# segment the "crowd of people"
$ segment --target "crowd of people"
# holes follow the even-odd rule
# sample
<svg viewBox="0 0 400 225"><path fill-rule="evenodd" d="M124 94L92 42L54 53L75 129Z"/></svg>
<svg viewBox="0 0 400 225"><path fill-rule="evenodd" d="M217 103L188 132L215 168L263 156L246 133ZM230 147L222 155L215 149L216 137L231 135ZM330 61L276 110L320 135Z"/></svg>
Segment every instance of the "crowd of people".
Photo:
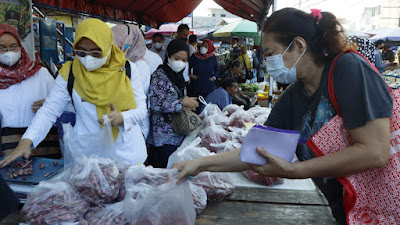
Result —
<svg viewBox="0 0 400 225"><path fill-rule="evenodd" d="M392 115L393 103L389 88L370 64L373 60L377 68L381 71L379 53L365 50L368 45L357 39L355 49L366 56L369 61L354 52L344 53L336 62L333 79L337 102L333 103L328 92L329 72L335 58L349 47L340 24L333 14L326 12L308 14L294 8L285 8L272 14L263 26L263 49L259 50L252 64L246 46L240 46L236 37L232 41L232 49L228 56L228 69L221 72L214 54L215 48L212 41L207 38L198 44L197 37L189 34L189 26L182 24L178 28L176 37L167 44L162 34L155 33L152 38L152 49L147 49L142 31L135 25L120 24L111 29L99 19L85 19L77 28L73 46L75 58L63 65L55 79L39 64L30 60L22 45L17 32L12 26L0 23L0 77L2 148L7 144L4 132L9 132L15 144L0 163L1 168L22 156L28 157L38 149L58 119L67 111L73 111L75 115L74 131L80 136L98 132L103 124L102 118L104 114L110 118L116 151L120 158L132 164L142 163L165 169L169 157L182 143L185 136L175 132L171 124L176 114L186 109L200 113L203 107L197 99L201 96L222 108L233 103L249 107L249 97L239 90L238 84L256 76L259 81L265 80L265 72L283 84L292 83L277 101L265 125L277 128L301 131L301 140L308 140L330 120L340 113L349 132L350 145L335 153L318 157L306 144L299 144L297 155L301 162L290 164L262 149L256 151L269 161L267 165L257 166L240 162L239 149L225 153L174 165L181 171L179 179L205 171L239 171L251 169L264 176L292 178L312 178L328 200L334 216L340 225L347 223L344 205L343 185L334 177L342 177L385 166L389 159L389 119ZM6 187L0 186L1 194L10 192ZM382 43L376 42L376 49L383 48ZM253 74L255 67L257 75Z"/></svg>

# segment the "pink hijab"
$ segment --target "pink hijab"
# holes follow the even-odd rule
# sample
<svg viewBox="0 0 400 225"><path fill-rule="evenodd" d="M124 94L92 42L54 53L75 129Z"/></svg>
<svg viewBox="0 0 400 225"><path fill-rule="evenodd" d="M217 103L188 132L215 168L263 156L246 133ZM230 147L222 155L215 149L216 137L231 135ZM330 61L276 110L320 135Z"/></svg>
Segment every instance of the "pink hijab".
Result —
<svg viewBox="0 0 400 225"><path fill-rule="evenodd" d="M130 47L125 57L133 62L140 60L144 60L144 56L146 51L145 40L140 29L136 25L130 24L120 24L111 28L113 35L115 45L123 50L125 45L129 44Z"/></svg>

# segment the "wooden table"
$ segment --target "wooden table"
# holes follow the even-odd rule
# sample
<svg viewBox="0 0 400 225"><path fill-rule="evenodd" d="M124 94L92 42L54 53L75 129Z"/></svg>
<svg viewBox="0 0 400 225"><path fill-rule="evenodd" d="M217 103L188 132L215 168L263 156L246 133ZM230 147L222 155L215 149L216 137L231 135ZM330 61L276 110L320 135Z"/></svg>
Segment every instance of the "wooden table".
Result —
<svg viewBox="0 0 400 225"><path fill-rule="evenodd" d="M280 189L266 189L256 188L238 187L229 197L222 202L216 203L209 203L206 208L196 221L196 225L257 225L261 224L286 225L297 225L301 224L308 225L336 225L327 202L320 191L315 191L284 190Z"/></svg>

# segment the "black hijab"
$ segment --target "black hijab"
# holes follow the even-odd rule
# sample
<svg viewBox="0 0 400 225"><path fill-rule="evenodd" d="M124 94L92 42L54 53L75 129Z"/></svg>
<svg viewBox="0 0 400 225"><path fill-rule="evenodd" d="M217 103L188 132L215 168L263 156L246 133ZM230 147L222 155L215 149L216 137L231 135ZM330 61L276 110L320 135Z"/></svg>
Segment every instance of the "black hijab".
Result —
<svg viewBox="0 0 400 225"><path fill-rule="evenodd" d="M174 54L180 51L186 51L189 57L189 47L184 40L176 39L170 42L167 47L166 52L166 56L164 62L159 68L162 68L163 70L171 81L173 83L178 87L180 93L177 93L182 97L184 93L184 89L186 85L186 83L184 79L183 74L184 69L181 71L177 73L172 70L168 65L168 58Z"/></svg>

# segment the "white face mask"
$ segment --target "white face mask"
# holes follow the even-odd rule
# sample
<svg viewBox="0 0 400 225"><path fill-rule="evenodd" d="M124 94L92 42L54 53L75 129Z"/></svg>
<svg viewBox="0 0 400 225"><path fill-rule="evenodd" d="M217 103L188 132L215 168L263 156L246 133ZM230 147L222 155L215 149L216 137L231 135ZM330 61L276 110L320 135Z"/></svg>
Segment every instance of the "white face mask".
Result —
<svg viewBox="0 0 400 225"><path fill-rule="evenodd" d="M233 44L232 47L234 47L234 48L238 46L238 44Z"/></svg>
<svg viewBox="0 0 400 225"><path fill-rule="evenodd" d="M21 56L21 51L16 52L8 51L4 53L1 53L0 56L0 61L1 63L10 67L14 65L20 60Z"/></svg>
<svg viewBox="0 0 400 225"><path fill-rule="evenodd" d="M292 41L285 51L284 50L283 54L279 54L267 57L266 61L267 73L275 80L279 83L286 84L292 83L292 82L296 81L296 67L295 67L299 61L306 51L306 49L305 48L303 52L292 67L292 68L289 69L285 67L283 59L283 55L286 53L293 43L293 41Z"/></svg>
<svg viewBox="0 0 400 225"><path fill-rule="evenodd" d="M182 61L175 61L169 58L168 59L168 65L173 71L177 73L181 71L186 68L186 63Z"/></svg>
<svg viewBox="0 0 400 225"><path fill-rule="evenodd" d="M105 57L101 58L97 58L93 57L90 55L88 55L84 57L77 56L79 60L86 69L88 71L93 71L98 69L102 67L106 62L110 53L111 49L111 47L108 53Z"/></svg>
<svg viewBox="0 0 400 225"><path fill-rule="evenodd" d="M208 48L204 47L201 47L200 50L201 55L202 54L206 54L208 52Z"/></svg>
<svg viewBox="0 0 400 225"><path fill-rule="evenodd" d="M162 48L162 43L156 42L154 43L153 44L153 45L155 49L159 49Z"/></svg>

